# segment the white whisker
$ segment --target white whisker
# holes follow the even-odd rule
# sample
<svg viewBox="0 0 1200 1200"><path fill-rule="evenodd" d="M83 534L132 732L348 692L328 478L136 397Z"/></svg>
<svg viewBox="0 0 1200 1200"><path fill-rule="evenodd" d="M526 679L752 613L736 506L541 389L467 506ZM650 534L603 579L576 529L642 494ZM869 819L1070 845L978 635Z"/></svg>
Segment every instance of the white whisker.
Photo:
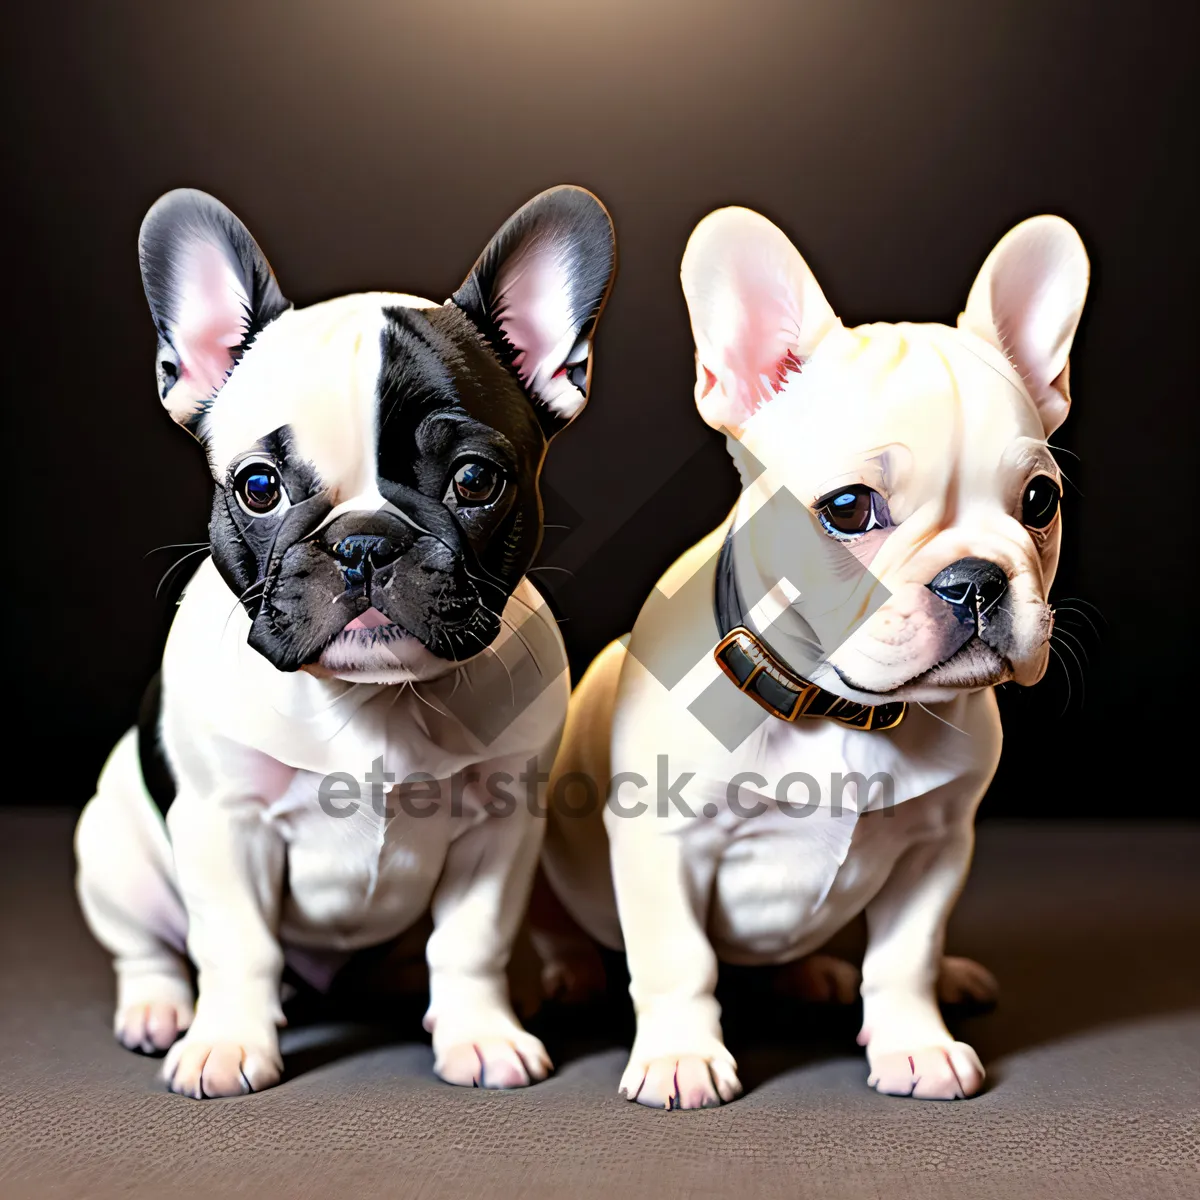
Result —
<svg viewBox="0 0 1200 1200"><path fill-rule="evenodd" d="M1082 663L1069 642L1064 642L1062 646L1071 656L1079 670L1080 674L1080 688L1081 696L1080 703L1082 707L1086 701L1085 671Z"/></svg>
<svg viewBox="0 0 1200 1200"><path fill-rule="evenodd" d="M935 713L923 703L917 701L917 706L929 715L957 732L966 736L971 737L972 735Z"/></svg>
<svg viewBox="0 0 1200 1200"><path fill-rule="evenodd" d="M182 543L166 544L147 551L143 558L147 558L154 553L170 549L181 549L197 547L205 547L210 544L207 542L192 542L190 543Z"/></svg>
<svg viewBox="0 0 1200 1200"><path fill-rule="evenodd" d="M208 543L202 543L198 549L193 549L179 558L171 565L160 579L155 591L155 599L158 597L165 582L184 562L198 554L206 553L210 550Z"/></svg>
<svg viewBox="0 0 1200 1200"><path fill-rule="evenodd" d="M1069 648L1073 646L1082 657L1084 664L1091 666L1086 650L1078 636L1062 626L1057 626L1054 632L1061 638L1066 639L1065 646Z"/></svg>
<svg viewBox="0 0 1200 1200"><path fill-rule="evenodd" d="M1048 646L1052 654L1062 667L1067 685L1067 698L1059 717L1065 716L1069 708L1072 696L1072 692L1070 674L1065 661L1059 653L1052 641Z"/></svg>

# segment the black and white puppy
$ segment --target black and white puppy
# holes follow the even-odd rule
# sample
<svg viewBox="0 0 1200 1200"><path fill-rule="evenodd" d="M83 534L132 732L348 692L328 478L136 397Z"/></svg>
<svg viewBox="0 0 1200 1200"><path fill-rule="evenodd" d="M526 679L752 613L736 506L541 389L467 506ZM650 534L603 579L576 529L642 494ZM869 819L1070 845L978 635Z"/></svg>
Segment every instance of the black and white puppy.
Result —
<svg viewBox="0 0 1200 1200"><path fill-rule="evenodd" d="M140 727L127 733L112 753L77 829L78 891L91 930L114 956L118 985L115 1034L130 1049L168 1050L164 1073L173 1091L204 1098L261 1089L280 1079L280 987L284 964L322 988L356 949L389 943L430 915L428 1016L438 1074L452 1083L518 1087L545 1076L550 1064L541 1043L521 1029L508 1000L505 970L542 839L535 784L554 757L570 686L557 624L525 575L543 534L539 474L549 440L583 408L589 389L592 335L616 270L613 228L604 207L586 190L564 186L542 193L509 218L446 304L393 293L351 295L296 311L282 295L265 257L238 218L207 194L183 190L163 196L144 219L139 246L143 280L158 335L158 392L169 413L203 443L215 483L210 556L186 587ZM512 793L519 778L533 803Z"/></svg>

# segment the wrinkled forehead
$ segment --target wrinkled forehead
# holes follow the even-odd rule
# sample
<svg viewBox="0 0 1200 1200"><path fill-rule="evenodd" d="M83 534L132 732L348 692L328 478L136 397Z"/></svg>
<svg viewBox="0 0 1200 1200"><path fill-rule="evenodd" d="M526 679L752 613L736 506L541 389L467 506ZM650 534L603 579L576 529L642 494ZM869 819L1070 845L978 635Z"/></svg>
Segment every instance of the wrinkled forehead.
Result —
<svg viewBox="0 0 1200 1200"><path fill-rule="evenodd" d="M994 471L1014 443L1044 436L1037 411L1015 370L997 351L969 333L941 325L876 324L832 331L800 371L789 374L779 395L755 414L744 430L743 441L752 454L773 466L786 453L788 475L794 479L817 480L887 452L896 460L927 464L970 463L982 471Z"/></svg>
<svg viewBox="0 0 1200 1200"><path fill-rule="evenodd" d="M439 307L431 301L399 293L372 293L345 297L282 314L259 335L213 403L207 424L209 454L215 471L222 472L263 437L286 425L291 429L298 452L313 465L326 482L339 487L352 487L374 477L386 309L428 310Z"/></svg>

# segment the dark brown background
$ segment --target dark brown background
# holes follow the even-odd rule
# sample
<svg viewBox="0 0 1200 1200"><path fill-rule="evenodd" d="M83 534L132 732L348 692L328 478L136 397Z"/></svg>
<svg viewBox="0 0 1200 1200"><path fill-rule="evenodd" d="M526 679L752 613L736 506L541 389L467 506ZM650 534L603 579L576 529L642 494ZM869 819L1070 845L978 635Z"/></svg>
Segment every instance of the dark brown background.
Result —
<svg viewBox="0 0 1200 1200"><path fill-rule="evenodd" d="M13 698L19 715L7 801L82 802L157 659L170 606L153 593L172 556L147 550L203 537L210 489L199 449L156 408L151 334L134 258L137 227L148 204L171 186L198 185L227 201L253 229L296 303L378 286L444 298L498 224L531 194L558 181L588 185L611 207L618 230L622 269L599 339L592 407L555 447L548 470L555 530L544 560L576 572L546 574L576 666L628 625L656 576L677 553L721 520L734 496L734 473L691 407L691 349L677 266L690 228L712 207L737 201L761 209L794 236L844 319L954 319L985 252L1012 223L1036 211L1056 211L1076 222L1093 257L1093 290L1071 365L1076 411L1057 439L1069 477L1064 561L1056 594L1097 604L1099 637L1077 616L1062 623L1086 644L1091 668L1057 665L1034 692L1004 691L1007 757L985 813L1189 814L1193 600L1184 585L1194 556L1195 70L1192 5L1162 3L710 0L526 0L415 4L384 0L164 3L24 4L6 14L5 121L9 237L4 411L11 514L7 524Z"/></svg>

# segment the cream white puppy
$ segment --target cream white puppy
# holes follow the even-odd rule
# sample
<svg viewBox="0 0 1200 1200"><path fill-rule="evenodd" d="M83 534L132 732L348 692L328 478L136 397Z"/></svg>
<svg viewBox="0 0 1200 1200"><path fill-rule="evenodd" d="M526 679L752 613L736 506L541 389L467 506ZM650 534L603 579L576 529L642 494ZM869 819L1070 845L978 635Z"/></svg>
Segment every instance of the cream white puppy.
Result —
<svg viewBox="0 0 1200 1200"><path fill-rule="evenodd" d="M1068 411L1068 354L1086 296L1089 263L1077 233L1062 219L1038 216L1014 228L987 257L956 328L933 324L842 325L794 245L763 216L734 207L710 214L692 234L681 269L697 350L696 402L703 419L725 433L744 488L728 521L675 562L645 605L629 638L607 647L576 688L552 783L553 814L542 861L551 887L573 919L599 943L626 951L638 1029L620 1092L650 1106L693 1108L732 1099L741 1089L713 995L718 963L777 964L803 960L865 910L869 938L860 982L870 1083L882 1092L932 1098L971 1096L985 1079L976 1053L947 1032L936 998L946 922L971 863L974 813L997 765L1002 740L993 686L1037 682L1046 668L1054 614L1047 598L1058 559L1060 474L1047 440ZM951 982L962 991L988 991L986 971L959 959ZM849 968L810 958L805 969L837 992Z"/></svg>
<svg viewBox="0 0 1200 1200"><path fill-rule="evenodd" d="M507 1088L543 1078L551 1064L540 1042L522 1029L510 1006L505 970L542 841L536 781L553 756L567 704L566 658L554 619L525 575L543 531L538 478L549 440L583 407L589 386L591 337L616 267L611 223L602 205L582 188L557 188L534 198L500 229L456 293L442 305L400 293L353 295L297 311L284 299L258 246L232 212L201 192L171 192L149 211L139 243L143 279L158 335L158 387L165 409L203 443L215 483L208 559L187 586L139 724L115 748L77 828L78 891L90 928L112 954L117 977L116 1036L131 1049L166 1051L165 1076L174 1091L200 1098L256 1091L280 1079L281 979L285 964L314 987L327 987L355 950L386 946L432 917L427 956L435 1069L448 1082Z"/></svg>

